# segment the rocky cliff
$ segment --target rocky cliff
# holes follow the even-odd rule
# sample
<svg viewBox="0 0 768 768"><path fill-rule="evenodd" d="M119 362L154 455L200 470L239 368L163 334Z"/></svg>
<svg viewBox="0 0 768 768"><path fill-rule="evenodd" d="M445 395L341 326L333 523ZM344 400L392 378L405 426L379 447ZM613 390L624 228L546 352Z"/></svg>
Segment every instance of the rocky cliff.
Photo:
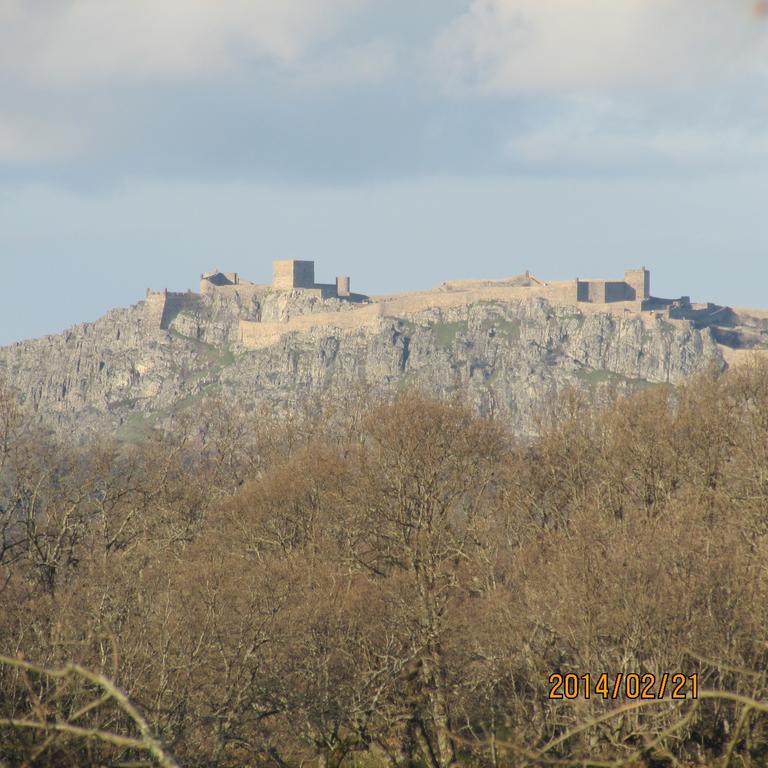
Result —
<svg viewBox="0 0 768 768"><path fill-rule="evenodd" d="M414 305L383 304L378 316L357 327L349 314L342 330L326 323L296 331L287 330L278 340L258 349L247 349L238 342L238 321L282 320L305 313L354 310L341 302L306 302L300 295L271 294L245 301L237 295L189 296L162 331L146 302L110 312L96 322L79 325L62 334L16 344L0 349L0 373L20 394L42 425L81 435L101 430L133 437L149 424L159 423L174 410L201 407L208 392L249 404L268 403L279 410L293 407L313 392L341 392L361 384L378 391L414 386L438 395L461 391L481 413L494 413L509 419L520 434L534 434L539 413L567 388L626 391L655 382L676 382L712 364L724 365L723 357L710 329L684 320L671 321L648 313L616 313L550 303L542 298L478 298L474 295L448 305L426 300Z"/></svg>

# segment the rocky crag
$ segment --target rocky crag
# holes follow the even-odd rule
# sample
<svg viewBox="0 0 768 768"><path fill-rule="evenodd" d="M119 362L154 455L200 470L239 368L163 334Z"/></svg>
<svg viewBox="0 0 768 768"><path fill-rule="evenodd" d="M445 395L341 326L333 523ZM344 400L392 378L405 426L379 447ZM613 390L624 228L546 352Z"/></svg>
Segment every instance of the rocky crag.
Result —
<svg viewBox="0 0 768 768"><path fill-rule="evenodd" d="M712 365L724 367L741 346L768 347L768 319L730 312L728 328L698 319L675 319L652 312L613 311L609 308L557 303L535 295L527 296L519 281L506 283L446 284L432 292L371 300L357 304L308 296L302 290L190 294L177 301L161 322L149 299L126 309L114 309L95 322L81 324L59 335L23 342L0 349L0 375L16 390L42 426L83 436L96 431L133 439L177 410L201 408L208 393L254 407L265 403L278 410L295 407L313 393L339 394L361 385L381 392L414 386L439 396L461 391L479 412L507 418L520 435L535 434L540 414L568 388L625 392L657 382L675 383ZM243 344L243 326L270 322L280 331L257 344Z"/></svg>

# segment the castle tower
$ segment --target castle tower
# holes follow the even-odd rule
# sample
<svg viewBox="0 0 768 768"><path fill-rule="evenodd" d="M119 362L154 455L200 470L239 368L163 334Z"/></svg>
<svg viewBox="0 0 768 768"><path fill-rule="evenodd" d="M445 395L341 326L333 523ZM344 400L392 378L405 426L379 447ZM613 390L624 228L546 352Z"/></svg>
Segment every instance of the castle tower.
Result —
<svg viewBox="0 0 768 768"><path fill-rule="evenodd" d="M344 298L350 296L350 277L346 276L338 276L336 279L336 292L338 297Z"/></svg>
<svg viewBox="0 0 768 768"><path fill-rule="evenodd" d="M650 271L643 267L641 269L629 270L625 270L624 277L625 282L630 287L630 291L633 295L630 296L630 300L636 300L641 301L650 298Z"/></svg>
<svg viewBox="0 0 768 768"><path fill-rule="evenodd" d="M315 286L314 269L314 261L288 260L277 260L273 262L273 278L272 287L278 290L290 290L294 288L312 288Z"/></svg>

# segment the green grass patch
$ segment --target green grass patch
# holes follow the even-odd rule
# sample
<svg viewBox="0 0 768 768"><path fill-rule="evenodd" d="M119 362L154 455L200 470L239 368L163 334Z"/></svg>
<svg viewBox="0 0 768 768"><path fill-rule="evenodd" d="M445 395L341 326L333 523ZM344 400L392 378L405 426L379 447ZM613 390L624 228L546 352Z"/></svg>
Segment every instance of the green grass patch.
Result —
<svg viewBox="0 0 768 768"><path fill-rule="evenodd" d="M628 385L633 388L640 388L652 385L645 379L628 377L622 374L603 369L583 369L576 372L576 376L590 386L600 386L614 384Z"/></svg>
<svg viewBox="0 0 768 768"><path fill-rule="evenodd" d="M519 341L521 334L521 324L519 320L508 320L501 318L484 320L481 325L481 329L486 332L493 330L500 335L511 341Z"/></svg>
<svg viewBox="0 0 768 768"><path fill-rule="evenodd" d="M220 390L222 385L217 381L203 385L199 391L181 398L168 408L157 411L157 415L165 417L182 411L190 407L198 404L208 396Z"/></svg>
<svg viewBox="0 0 768 768"><path fill-rule="evenodd" d="M128 443L141 443L147 440L155 426L156 416L138 412L130 415L116 431L116 437L118 441Z"/></svg>
<svg viewBox="0 0 768 768"><path fill-rule="evenodd" d="M468 330L468 325L467 321L459 321L452 323L435 323L432 328L433 333L438 346L449 349L452 347L456 339L459 334L466 334Z"/></svg>
<svg viewBox="0 0 768 768"><path fill-rule="evenodd" d="M236 359L234 352L228 347L217 347L211 344L183 334L171 328L167 331L172 337L189 342L194 345L199 356L206 363L218 368L223 368L233 364Z"/></svg>

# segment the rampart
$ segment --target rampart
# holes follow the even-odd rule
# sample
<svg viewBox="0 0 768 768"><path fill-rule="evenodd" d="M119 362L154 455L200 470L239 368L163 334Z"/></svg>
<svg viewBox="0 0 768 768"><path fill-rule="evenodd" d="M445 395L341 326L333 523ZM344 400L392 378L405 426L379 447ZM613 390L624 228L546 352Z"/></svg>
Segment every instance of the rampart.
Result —
<svg viewBox="0 0 768 768"><path fill-rule="evenodd" d="M327 312L296 316L285 322L256 322L243 320L239 322L239 333L240 343L247 348L261 348L277 343L286 334L294 332L305 332L318 329L332 330L336 333L353 332L365 327L375 326L384 315L386 305L378 304L368 304L347 312Z"/></svg>
<svg viewBox="0 0 768 768"><path fill-rule="evenodd" d="M406 318L429 309L440 309L465 305L485 301L527 301L542 299L554 304L571 306L577 304L576 298L577 284L575 280L546 283L533 279L531 285L518 287L505 285L467 285L461 289L445 291L428 291L371 298L371 303L362 304L345 312L324 312L293 317L284 322L257 322L241 320L239 324L239 337L241 345L250 349L263 348L277 343L288 333L321 330L339 334L351 333L362 328L375 326L384 318ZM579 310L586 313L607 312L621 314L638 309L638 302L623 301L604 304L585 302L578 303Z"/></svg>
<svg viewBox="0 0 768 768"><path fill-rule="evenodd" d="M168 328L172 319L196 296L189 291L184 293L166 291L154 292L148 289L145 300L150 321L153 326L164 330Z"/></svg>
<svg viewBox="0 0 768 768"><path fill-rule="evenodd" d="M249 301L262 295L269 289L269 286L252 283L241 282L237 284L225 285L216 285L208 287L203 291L201 291L201 295L206 296L211 296L215 295L220 297L233 299L238 298L242 301Z"/></svg>
<svg viewBox="0 0 768 768"><path fill-rule="evenodd" d="M577 305L585 311L604 311L619 312L661 309L669 317L680 311L679 304L650 298L650 272L644 268L625 271L623 280L584 279L544 282L526 272L524 276L496 281L462 281L446 283L438 290L370 299L350 292L350 277L338 276L333 284L315 283L314 261L273 260L273 281L271 286L256 284L241 278L237 273L216 270L201 274L201 294L228 297L239 300L262 299L270 291L285 292L279 301L287 302L282 322L239 320L239 341L245 348L258 348L276 343L284 334L321 328L342 332L352 331L379 322L382 317L404 317L424 309L453 306L486 300L521 300L544 299L554 304ZM151 322L157 327L165 329L190 298L190 294L147 291L147 306ZM308 313L291 316L294 298L287 294L294 291L305 299L345 298L344 311L313 311L310 304ZM328 305L315 307L324 310Z"/></svg>
<svg viewBox="0 0 768 768"><path fill-rule="evenodd" d="M157 328L161 327L162 320L164 313L167 291L154 292L148 289L147 290L145 301L145 309L147 318L151 327Z"/></svg>

